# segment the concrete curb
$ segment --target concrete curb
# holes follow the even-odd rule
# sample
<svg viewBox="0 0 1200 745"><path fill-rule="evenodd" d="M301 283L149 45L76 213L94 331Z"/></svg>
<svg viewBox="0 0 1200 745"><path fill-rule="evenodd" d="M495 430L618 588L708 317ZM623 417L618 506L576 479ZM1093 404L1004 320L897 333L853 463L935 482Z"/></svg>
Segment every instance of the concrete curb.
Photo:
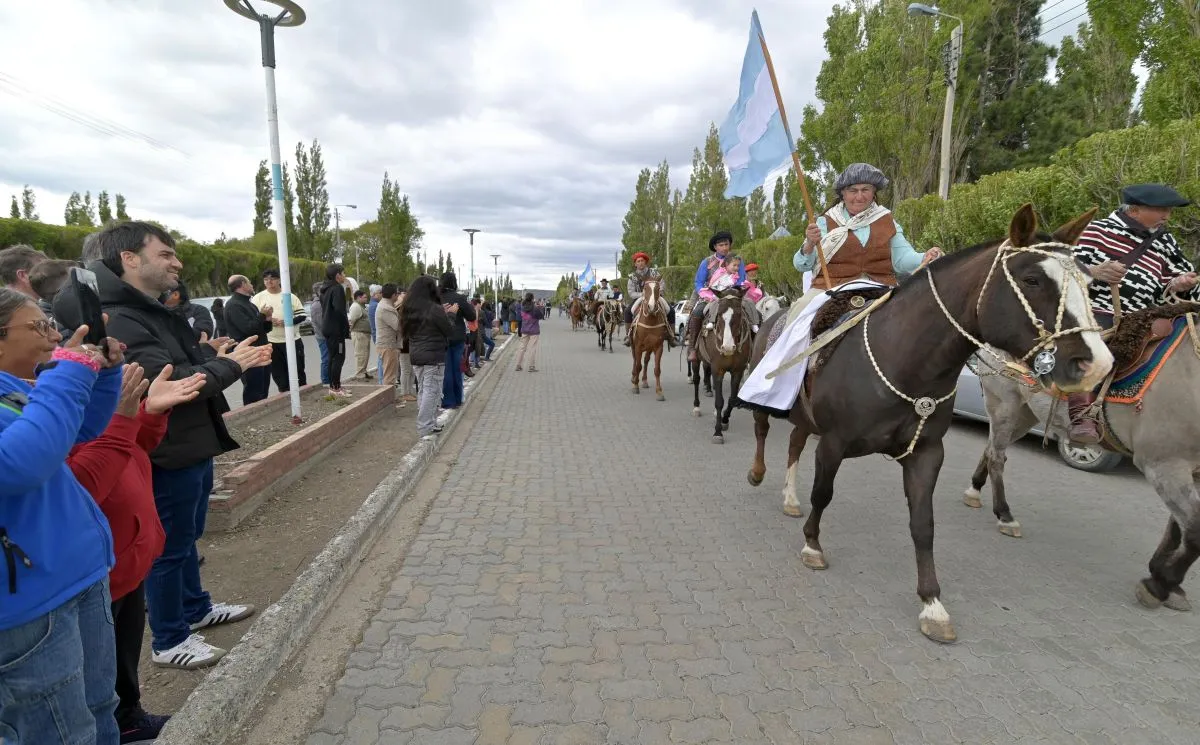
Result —
<svg viewBox="0 0 1200 745"><path fill-rule="evenodd" d="M503 370L502 359L514 336L507 336L498 342L491 361L465 383L465 407L441 413L438 419L445 429L440 436L420 439L384 479L279 600L261 612L242 639L196 687L156 740L161 745L220 745L237 730L259 702L268 685L295 650L301 647L351 576L363 555L369 550L419 480L473 400L470 393L497 370Z"/></svg>

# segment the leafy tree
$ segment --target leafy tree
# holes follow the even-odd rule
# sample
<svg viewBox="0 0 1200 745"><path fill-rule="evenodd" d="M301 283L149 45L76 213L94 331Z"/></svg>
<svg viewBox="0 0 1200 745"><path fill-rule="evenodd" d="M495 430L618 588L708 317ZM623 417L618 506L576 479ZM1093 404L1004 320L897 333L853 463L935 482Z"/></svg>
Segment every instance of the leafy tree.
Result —
<svg viewBox="0 0 1200 745"><path fill-rule="evenodd" d="M17 198L14 194L12 197L10 211L10 217L13 219L21 219L21 213L20 208L18 204Z"/></svg>
<svg viewBox="0 0 1200 745"><path fill-rule="evenodd" d="M98 194L98 216L100 225L106 225L112 220L113 216L109 196L105 189Z"/></svg>
<svg viewBox="0 0 1200 745"><path fill-rule="evenodd" d="M296 160L295 171L296 211L295 222L298 239L296 247L297 255L312 257L314 253L314 207L310 159L303 142L296 144L295 153Z"/></svg>
<svg viewBox="0 0 1200 745"><path fill-rule="evenodd" d="M94 226L96 223L96 212L90 191L86 191L83 200L83 207L87 222L82 224Z"/></svg>
<svg viewBox="0 0 1200 745"><path fill-rule="evenodd" d="M408 196L400 192L399 187L385 172L381 189L380 201L376 219L362 224L354 229L341 232L344 253L349 257L356 250L365 276L406 285L423 271L416 261L424 233L412 211Z"/></svg>
<svg viewBox="0 0 1200 745"><path fill-rule="evenodd" d="M21 215L23 219L37 221L39 218L36 208L36 198L34 193L28 184L24 186L21 197Z"/></svg>
<svg viewBox="0 0 1200 745"><path fill-rule="evenodd" d="M642 170L639 174L635 190L635 196L623 221L622 245L624 250L618 264L624 273L632 269L632 254L641 251L648 253L655 265L664 265L666 261L666 246L668 218L673 219L671 213L669 165L663 160L653 172L648 168Z"/></svg>
<svg viewBox="0 0 1200 745"><path fill-rule="evenodd" d="M284 217L286 225L286 234L289 247L289 253L293 250L300 251L300 240L294 216L294 210L296 199L288 166L286 162L282 166L282 176L284 192Z"/></svg>
<svg viewBox="0 0 1200 745"><path fill-rule="evenodd" d="M315 257L328 260L332 257L332 236L330 232L331 214L326 171L319 142L314 139L310 146L308 159L309 179L309 193L311 201L311 226Z"/></svg>
<svg viewBox="0 0 1200 745"><path fill-rule="evenodd" d="M116 219L120 221L127 221L131 219L126 209L126 199L122 194L118 193L115 196Z"/></svg>
<svg viewBox="0 0 1200 745"><path fill-rule="evenodd" d="M93 226L94 223L89 214L89 205L77 191L73 191L69 196L64 209L64 224L68 225L83 226Z"/></svg>
<svg viewBox="0 0 1200 745"><path fill-rule="evenodd" d="M770 235L774 230L772 210L766 201L765 189L759 186L751 194L747 203L747 214L750 237L754 239L764 238Z"/></svg>
<svg viewBox="0 0 1200 745"><path fill-rule="evenodd" d="M273 187L271 175L268 169L266 160L262 160L256 173L255 180L255 194L253 232L257 234L271 227L273 199L272 195Z"/></svg>

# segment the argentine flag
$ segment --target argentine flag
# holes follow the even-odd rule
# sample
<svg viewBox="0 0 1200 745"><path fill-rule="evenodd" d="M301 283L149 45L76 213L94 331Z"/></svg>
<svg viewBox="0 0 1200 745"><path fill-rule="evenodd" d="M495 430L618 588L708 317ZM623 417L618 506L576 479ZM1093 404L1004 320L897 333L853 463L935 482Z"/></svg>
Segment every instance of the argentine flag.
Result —
<svg viewBox="0 0 1200 745"><path fill-rule="evenodd" d="M591 289L596 284L596 274L589 261L584 271L579 276L580 289L585 292Z"/></svg>
<svg viewBox="0 0 1200 745"><path fill-rule="evenodd" d="M770 172L778 168L791 155L793 144L783 123L763 50L762 31L756 11L754 11L740 79L739 97L719 129L719 140L725 164L729 171L729 182L724 194L725 198L748 196L756 188L763 185Z"/></svg>

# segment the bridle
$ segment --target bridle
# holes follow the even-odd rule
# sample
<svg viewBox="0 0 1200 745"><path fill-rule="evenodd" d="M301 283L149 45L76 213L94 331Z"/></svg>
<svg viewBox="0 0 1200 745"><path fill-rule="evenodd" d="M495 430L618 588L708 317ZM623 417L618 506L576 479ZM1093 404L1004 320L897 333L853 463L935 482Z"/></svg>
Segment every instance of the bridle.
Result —
<svg viewBox="0 0 1200 745"><path fill-rule="evenodd" d="M946 319L955 330L979 349L986 351L1014 374L1038 377L1051 373L1055 365L1056 340L1067 335L1100 330L1089 304L1085 304L1086 317L1081 325L1063 329L1069 282L1077 282L1086 299L1088 281L1070 254L1071 245L1058 242L1046 242L1024 247L1013 247L1008 239L999 246L979 293L976 306L977 317L982 315L983 297L998 266L1021 304L1038 335L1038 339L1029 351L1015 361L989 344L978 339L963 328L946 306L937 290L930 266L924 267L933 298ZM1064 273L1056 315L1054 331L1047 331L1044 322L1037 316L1009 268L1009 261L1020 254L1034 254L1054 259L1060 263ZM913 453L927 420L941 404L954 399L957 385L947 394L937 399L927 396L915 398L903 393L884 375L872 351L868 335L869 313L863 320L863 338L867 356L879 378L892 393L912 404L919 419L917 429L905 452L893 460L899 460ZM1034 357L1031 370L1023 363Z"/></svg>
<svg viewBox="0 0 1200 745"><path fill-rule="evenodd" d="M730 300L735 302L737 306L730 308L741 321L739 325L730 324L730 332L733 339L733 347L736 353L748 339L748 333L744 333L740 338L738 332L738 326L742 327L743 332L749 332L749 320L741 306L742 298L735 292L721 293L716 301L718 305L715 313L716 321L724 322L721 306L721 301Z"/></svg>
<svg viewBox="0 0 1200 745"><path fill-rule="evenodd" d="M642 287L652 286L654 290L653 302L648 301L646 297L648 293L644 288L638 315L634 320L637 327L652 329L666 327L667 317L658 306L659 299L658 288L658 280L645 280ZM644 322L646 318L658 318L659 322L652 325Z"/></svg>

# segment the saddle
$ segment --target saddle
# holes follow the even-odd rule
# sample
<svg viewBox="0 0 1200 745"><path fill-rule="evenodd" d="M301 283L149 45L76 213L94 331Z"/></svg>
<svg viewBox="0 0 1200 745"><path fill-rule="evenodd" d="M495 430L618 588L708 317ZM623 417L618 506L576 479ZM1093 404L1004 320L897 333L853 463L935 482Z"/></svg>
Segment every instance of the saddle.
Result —
<svg viewBox="0 0 1200 745"><path fill-rule="evenodd" d="M814 341L849 318L859 313L872 303L894 289L889 287L876 287L835 291L814 316L811 329L811 337ZM820 369L841 342L843 336L833 340L820 350L810 359L808 379Z"/></svg>
<svg viewBox="0 0 1200 745"><path fill-rule="evenodd" d="M1200 313L1200 302L1181 302L1157 306L1123 315L1118 325L1107 333L1105 341L1114 358L1114 380L1120 380L1148 361L1155 352L1159 342L1172 335L1175 319L1190 313Z"/></svg>

